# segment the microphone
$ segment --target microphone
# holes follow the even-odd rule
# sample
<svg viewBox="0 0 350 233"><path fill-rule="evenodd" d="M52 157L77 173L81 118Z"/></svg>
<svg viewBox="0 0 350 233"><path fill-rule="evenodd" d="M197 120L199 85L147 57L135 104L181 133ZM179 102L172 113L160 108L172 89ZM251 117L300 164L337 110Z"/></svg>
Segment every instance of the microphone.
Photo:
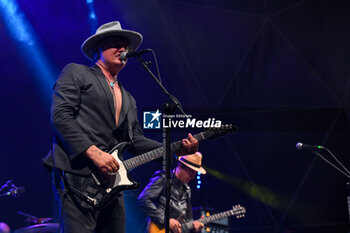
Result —
<svg viewBox="0 0 350 233"><path fill-rule="evenodd" d="M324 147L323 146L315 145L310 145L304 144L300 142L299 141L296 145L296 149L299 150L305 149L308 150L315 150L324 149Z"/></svg>
<svg viewBox="0 0 350 233"><path fill-rule="evenodd" d="M7 196L11 196L16 197L21 194L25 192L25 188L23 187L15 187L11 189L6 193L4 194Z"/></svg>
<svg viewBox="0 0 350 233"><path fill-rule="evenodd" d="M140 57L142 54L147 53L153 51L150 49L143 49L145 50L140 50L129 52L122 52L120 55L120 60L127 60L128 58L135 57Z"/></svg>

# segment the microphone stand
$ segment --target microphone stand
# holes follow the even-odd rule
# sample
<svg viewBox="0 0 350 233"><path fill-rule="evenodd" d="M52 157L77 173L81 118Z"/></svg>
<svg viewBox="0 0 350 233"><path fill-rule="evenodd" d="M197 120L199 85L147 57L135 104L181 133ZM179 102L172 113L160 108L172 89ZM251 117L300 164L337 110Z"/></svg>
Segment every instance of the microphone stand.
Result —
<svg viewBox="0 0 350 233"><path fill-rule="evenodd" d="M347 183L346 182L347 196L347 200L349 219L349 223L350 221L350 173L348 169L342 164L328 148L324 147L322 148L327 151L340 166L340 167L333 163L327 159L320 153L317 151L312 151L312 153L317 155L323 160L341 173L349 179Z"/></svg>
<svg viewBox="0 0 350 233"><path fill-rule="evenodd" d="M169 213L170 201L171 188L170 179L171 157L170 138L170 126L163 129L163 152L165 151L163 158L163 170L165 170L166 176L166 190L165 221L165 233L170 233L169 229L170 211ZM148 69L149 62L145 62L140 56L135 57L139 63L151 76L156 82L159 86L165 95L169 97L169 101L163 105L163 110L165 114L170 115L175 112L176 109L179 109L182 114L186 115L182 108L181 104L174 96L170 94L149 68Z"/></svg>

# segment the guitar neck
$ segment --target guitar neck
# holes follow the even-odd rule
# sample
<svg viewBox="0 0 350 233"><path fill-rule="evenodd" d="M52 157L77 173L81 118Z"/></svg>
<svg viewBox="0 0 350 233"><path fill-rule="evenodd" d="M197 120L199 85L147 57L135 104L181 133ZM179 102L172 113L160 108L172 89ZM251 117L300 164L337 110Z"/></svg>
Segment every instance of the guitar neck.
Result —
<svg viewBox="0 0 350 233"><path fill-rule="evenodd" d="M206 217L205 217L202 219L197 219L196 221L203 223L205 225L214 221L227 217L234 215L237 215L237 213L234 209L231 210L216 214ZM191 230L193 227L193 221L188 221L190 222L186 222L184 227L188 230Z"/></svg>
<svg viewBox="0 0 350 233"><path fill-rule="evenodd" d="M201 222L205 225L206 224L217 220L222 219L226 217L231 216L236 214L234 210L231 210L227 211L220 213L209 216L202 219L198 219L197 221Z"/></svg>
<svg viewBox="0 0 350 233"><path fill-rule="evenodd" d="M163 156L163 148L161 147L156 149L140 155L134 157L126 160L123 162L126 169L127 170L129 170L137 167ZM182 146L182 142L181 141L177 141L177 142L172 143L170 147L172 152L179 150ZM193 136L195 138L199 141L206 139L203 133L200 133Z"/></svg>

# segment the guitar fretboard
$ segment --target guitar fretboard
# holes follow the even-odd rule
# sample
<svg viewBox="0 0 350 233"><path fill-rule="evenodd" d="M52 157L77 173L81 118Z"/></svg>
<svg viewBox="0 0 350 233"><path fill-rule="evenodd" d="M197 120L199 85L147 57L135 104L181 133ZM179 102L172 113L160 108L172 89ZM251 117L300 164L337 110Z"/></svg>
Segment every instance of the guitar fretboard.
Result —
<svg viewBox="0 0 350 233"><path fill-rule="evenodd" d="M195 220L202 223L205 225L208 223L231 216L236 215L234 216L239 216L245 214L245 208L239 206L227 211L212 215L201 219L199 219ZM186 230L184 229L191 230L193 227L193 221L188 221L190 222L186 222L186 224L182 225L184 230L185 232Z"/></svg>
<svg viewBox="0 0 350 233"><path fill-rule="evenodd" d="M155 149L146 153L142 154L126 160L123 162L126 169L127 170L129 170L137 167L163 156L163 148L161 147L156 149ZM177 150L181 149L182 145L181 141L177 141L177 142L172 143L170 147L171 148L171 152L177 151ZM204 140L205 136L203 132L192 136L195 138L199 141Z"/></svg>
<svg viewBox="0 0 350 233"><path fill-rule="evenodd" d="M203 223L204 225L211 222L221 219L222 219L229 216L236 215L237 213L236 211L232 209L232 210L227 211L220 213L209 216L202 219L199 219L198 221Z"/></svg>

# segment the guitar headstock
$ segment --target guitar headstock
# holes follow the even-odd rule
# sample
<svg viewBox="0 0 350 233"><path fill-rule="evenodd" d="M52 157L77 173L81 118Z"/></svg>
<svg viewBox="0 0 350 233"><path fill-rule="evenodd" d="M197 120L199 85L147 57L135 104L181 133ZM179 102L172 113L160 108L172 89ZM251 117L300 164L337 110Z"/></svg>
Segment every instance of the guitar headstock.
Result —
<svg viewBox="0 0 350 233"><path fill-rule="evenodd" d="M238 127L234 125L230 124L225 124L227 125L223 125L220 127L209 128L209 129L203 132L204 137L207 139L211 139L223 136L229 133L236 132L238 129Z"/></svg>
<svg viewBox="0 0 350 233"><path fill-rule="evenodd" d="M246 209L243 207L239 205L236 205L232 207L233 216L234 214L238 220L239 217L240 218L241 218L245 217Z"/></svg>

